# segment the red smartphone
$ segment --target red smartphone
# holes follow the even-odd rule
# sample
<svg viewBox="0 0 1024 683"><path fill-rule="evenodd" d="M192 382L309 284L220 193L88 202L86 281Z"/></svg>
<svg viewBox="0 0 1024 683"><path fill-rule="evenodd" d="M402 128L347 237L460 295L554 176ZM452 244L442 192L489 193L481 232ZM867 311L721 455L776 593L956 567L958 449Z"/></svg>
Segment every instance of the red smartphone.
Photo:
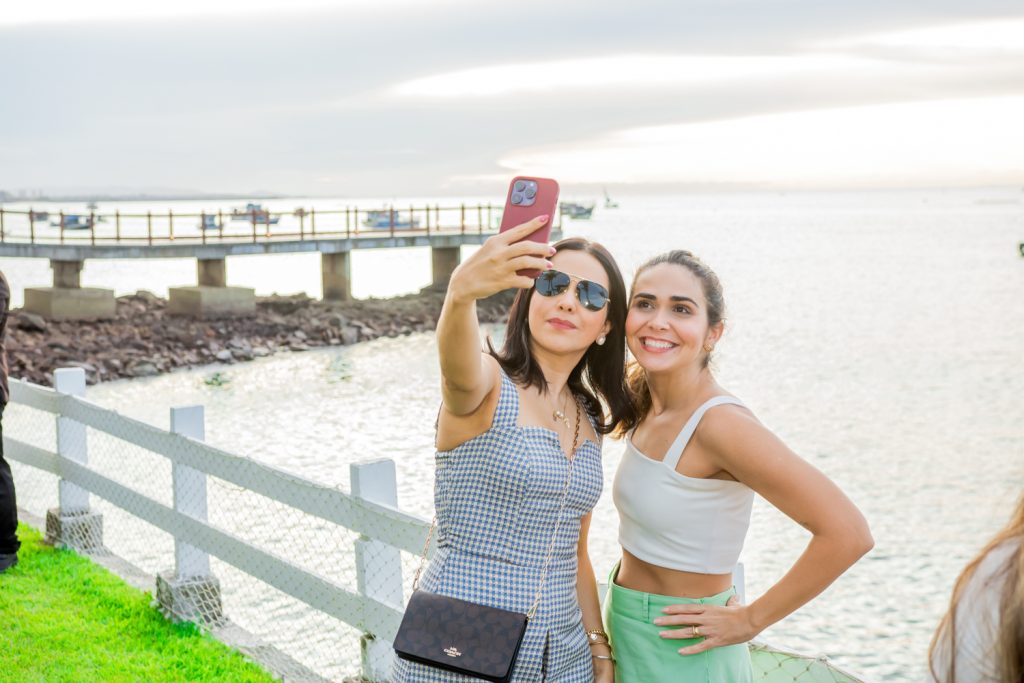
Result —
<svg viewBox="0 0 1024 683"><path fill-rule="evenodd" d="M549 215L548 221L536 231L527 236L525 240L547 243L558 206L559 186L554 179L517 176L510 183L499 232L505 231L542 215ZM534 278L540 276L540 271L534 269L519 270L516 274Z"/></svg>

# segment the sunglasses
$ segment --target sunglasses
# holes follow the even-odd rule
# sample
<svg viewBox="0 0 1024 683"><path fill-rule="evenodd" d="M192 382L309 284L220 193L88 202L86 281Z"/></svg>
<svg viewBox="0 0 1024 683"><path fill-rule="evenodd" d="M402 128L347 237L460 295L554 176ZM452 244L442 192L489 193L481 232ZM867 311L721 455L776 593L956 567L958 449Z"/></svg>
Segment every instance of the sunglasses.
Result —
<svg viewBox="0 0 1024 683"><path fill-rule="evenodd" d="M547 297L559 296L567 290L573 280L577 280L576 289L577 297L583 307L591 311L600 311L609 303L609 295L607 289L601 285L592 281L578 278L554 269L543 272L535 281L534 288L538 294Z"/></svg>

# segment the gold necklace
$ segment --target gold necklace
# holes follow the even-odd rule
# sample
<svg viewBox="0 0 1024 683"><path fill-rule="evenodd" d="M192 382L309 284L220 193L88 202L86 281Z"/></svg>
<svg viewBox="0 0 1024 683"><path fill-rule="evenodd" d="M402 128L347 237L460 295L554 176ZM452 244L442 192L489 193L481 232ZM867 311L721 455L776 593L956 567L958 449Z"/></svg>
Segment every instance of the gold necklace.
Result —
<svg viewBox="0 0 1024 683"><path fill-rule="evenodd" d="M560 409L556 408L552 411L552 417L554 421L563 423L567 429L570 427L570 423L563 410L558 410Z"/></svg>

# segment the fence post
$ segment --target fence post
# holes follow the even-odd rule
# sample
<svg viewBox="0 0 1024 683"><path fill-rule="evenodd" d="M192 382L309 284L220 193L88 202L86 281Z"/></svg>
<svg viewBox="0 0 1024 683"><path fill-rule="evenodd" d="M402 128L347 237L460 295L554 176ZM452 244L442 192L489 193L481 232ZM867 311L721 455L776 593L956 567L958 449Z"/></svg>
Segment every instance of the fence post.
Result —
<svg viewBox="0 0 1024 683"><path fill-rule="evenodd" d="M103 540L102 515L91 511L88 491L61 477L58 481L58 507L49 509L46 516L46 542L59 547L68 547L84 553L104 553ZM59 458L81 465L88 465L86 426L69 418L57 415L57 454ZM61 368L54 371L54 387L58 393L80 397L85 395L86 376L83 368Z"/></svg>
<svg viewBox="0 0 1024 683"><path fill-rule="evenodd" d="M357 589L359 594L393 606L401 611L404 599L400 551L379 541L361 536L355 543L355 558L357 577ZM397 485L395 463L390 458L349 464L352 496L379 504L397 508ZM388 680L394 657L391 642L377 639L373 634L365 633L361 636L361 659L362 675L370 680Z"/></svg>
<svg viewBox="0 0 1024 683"><path fill-rule="evenodd" d="M157 601L170 620L187 621L208 625L222 622L223 614L220 583L211 573L209 555L175 535L175 569L157 574ZM205 523L207 519L207 474L177 462L172 462L173 507L176 511ZM204 407L197 405L170 409L171 432L198 441L205 440Z"/></svg>

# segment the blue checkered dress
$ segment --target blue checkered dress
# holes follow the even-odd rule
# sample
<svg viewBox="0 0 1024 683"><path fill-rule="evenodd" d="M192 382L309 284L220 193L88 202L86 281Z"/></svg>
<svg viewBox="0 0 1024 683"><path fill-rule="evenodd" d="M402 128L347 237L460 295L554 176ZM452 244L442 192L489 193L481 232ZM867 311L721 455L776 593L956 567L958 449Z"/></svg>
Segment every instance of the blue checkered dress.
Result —
<svg viewBox="0 0 1024 683"><path fill-rule="evenodd" d="M569 462L554 431L542 427L518 425L519 397L511 380L502 371L500 393L491 429L451 450L436 453L435 507L437 512L438 551L420 579L420 589L521 613L527 613L539 589L542 567L547 556L563 496ZM544 590L535 619L530 620L514 670L513 681L593 682L592 662L576 593L577 553L581 517L590 512L600 497L603 482L599 445L587 439L577 449L569 488ZM398 659L393 676L394 683L465 683L475 679Z"/></svg>

